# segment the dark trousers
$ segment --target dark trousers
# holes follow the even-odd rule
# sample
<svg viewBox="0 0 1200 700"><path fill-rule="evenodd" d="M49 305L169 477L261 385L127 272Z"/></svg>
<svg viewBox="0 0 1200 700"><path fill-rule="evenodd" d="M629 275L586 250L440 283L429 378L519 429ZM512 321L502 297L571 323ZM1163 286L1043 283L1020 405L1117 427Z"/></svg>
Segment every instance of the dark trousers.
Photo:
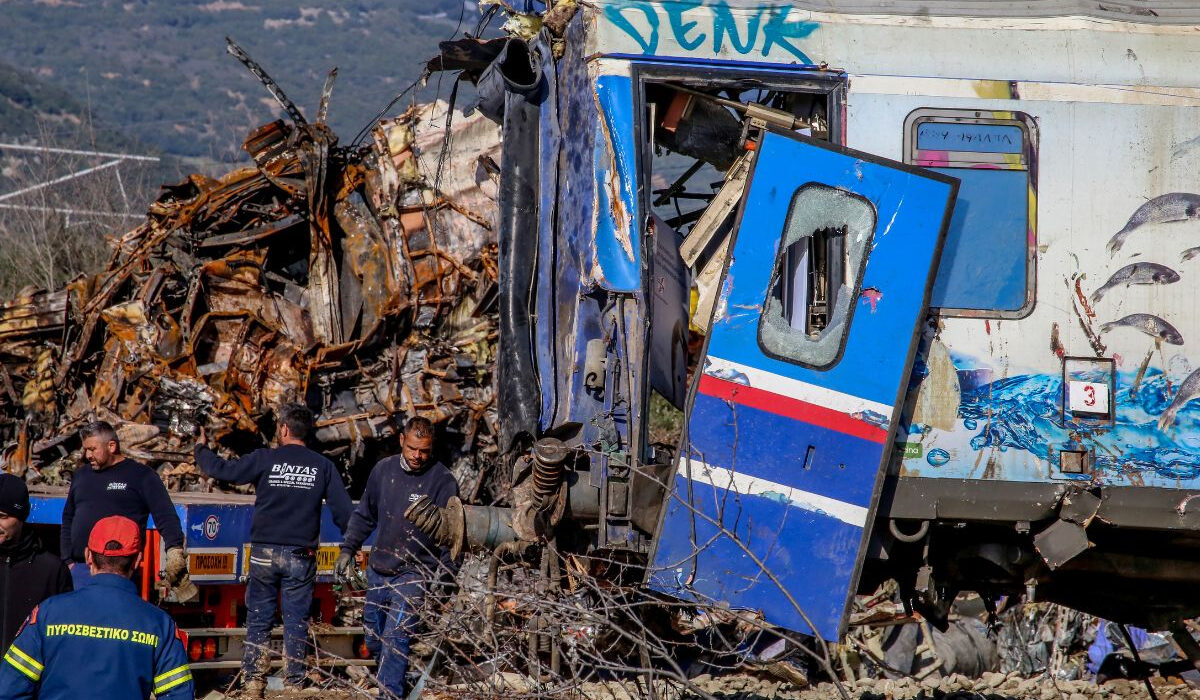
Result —
<svg viewBox="0 0 1200 700"><path fill-rule="evenodd" d="M403 698L405 691L405 677L409 662L410 638L414 631L425 592L425 577L418 571L406 570L390 576L378 573L369 567L367 571L369 587L367 591L363 618L368 649L377 662L377 680L389 697Z"/></svg>
<svg viewBox="0 0 1200 700"><path fill-rule="evenodd" d="M281 597L284 638L284 665L285 683L298 684L303 681L308 647L308 622L315 584L316 564L314 549L306 547L252 544L250 552L250 575L246 591L247 619L247 634L242 666L246 679L262 678L265 670L261 663L275 618L276 600Z"/></svg>

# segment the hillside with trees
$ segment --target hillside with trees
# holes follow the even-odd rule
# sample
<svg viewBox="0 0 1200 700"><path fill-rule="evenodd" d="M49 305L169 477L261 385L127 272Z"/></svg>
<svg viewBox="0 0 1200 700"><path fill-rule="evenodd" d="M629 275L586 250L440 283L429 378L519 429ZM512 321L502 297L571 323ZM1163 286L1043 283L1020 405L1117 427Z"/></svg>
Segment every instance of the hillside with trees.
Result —
<svg viewBox="0 0 1200 700"><path fill-rule="evenodd" d="M226 52L225 36L233 38L255 58L303 110L313 114L327 71L339 67L329 119L335 131L348 139L419 75L423 62L437 52L437 42L475 28L479 18L475 3L461 0L384 1L368 0L309 7L278 0L94 0L2 0L4 22L0 22L0 60L38 81L38 92L16 99L43 103L40 110L49 113L73 104L86 110L97 133L129 137L168 154L206 162L243 159L238 149L247 130L274 117L280 110L256 79ZM35 129L36 121L8 119L12 109L0 112L2 130Z"/></svg>

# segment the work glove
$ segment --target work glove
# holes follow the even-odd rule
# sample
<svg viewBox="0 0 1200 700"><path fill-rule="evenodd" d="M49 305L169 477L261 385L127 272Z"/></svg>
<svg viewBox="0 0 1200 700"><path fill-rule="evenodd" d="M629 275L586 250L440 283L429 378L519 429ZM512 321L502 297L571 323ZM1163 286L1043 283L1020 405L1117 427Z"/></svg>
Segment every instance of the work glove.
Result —
<svg viewBox="0 0 1200 700"><path fill-rule="evenodd" d="M171 547L166 552L163 567L163 576L165 581L173 587L177 586L188 573L187 568L187 557L183 547Z"/></svg>
<svg viewBox="0 0 1200 700"><path fill-rule="evenodd" d="M183 547L172 547L167 550L162 572L163 578L173 591L178 602L184 603L196 600L199 596L199 590L190 579L187 567L188 559Z"/></svg>
<svg viewBox="0 0 1200 700"><path fill-rule="evenodd" d="M334 573L336 578L340 581L348 581L355 564L355 557L354 553L346 549L342 549L334 565Z"/></svg>
<svg viewBox="0 0 1200 700"><path fill-rule="evenodd" d="M335 579L353 590L362 590L366 588L366 582L355 561L355 553L348 550L342 549L334 566Z"/></svg>
<svg viewBox="0 0 1200 700"><path fill-rule="evenodd" d="M451 537L445 520L440 509L429 496L421 496L418 500L412 503L406 510L404 515L409 520L420 530L428 536L435 542L443 546L449 546Z"/></svg>

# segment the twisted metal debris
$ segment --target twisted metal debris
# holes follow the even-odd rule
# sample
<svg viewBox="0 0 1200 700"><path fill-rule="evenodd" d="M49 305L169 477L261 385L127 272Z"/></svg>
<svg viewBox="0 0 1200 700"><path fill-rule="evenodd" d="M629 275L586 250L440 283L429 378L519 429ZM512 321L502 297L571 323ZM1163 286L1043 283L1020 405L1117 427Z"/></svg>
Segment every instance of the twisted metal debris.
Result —
<svg viewBox="0 0 1200 700"><path fill-rule="evenodd" d="M496 335L496 267L494 159L499 157L499 131L484 118L457 118L448 130L444 103L411 108L399 117L381 120L361 148L341 148L325 123L274 121L251 132L243 146L255 163L214 180L198 174L164 189L140 226L116 238L106 271L74 280L66 289L29 291L0 308L0 429L4 468L35 483L60 484L79 461L75 430L95 417L116 424L126 453L155 467L172 489L207 490L214 488L191 464L192 437L202 423L226 448L245 451L271 435L271 408L287 401L305 401L317 411L316 447L342 464L352 482L363 478L394 432L392 415L425 415L439 425L450 454L443 455L470 494L495 453L496 417L491 377Z"/></svg>

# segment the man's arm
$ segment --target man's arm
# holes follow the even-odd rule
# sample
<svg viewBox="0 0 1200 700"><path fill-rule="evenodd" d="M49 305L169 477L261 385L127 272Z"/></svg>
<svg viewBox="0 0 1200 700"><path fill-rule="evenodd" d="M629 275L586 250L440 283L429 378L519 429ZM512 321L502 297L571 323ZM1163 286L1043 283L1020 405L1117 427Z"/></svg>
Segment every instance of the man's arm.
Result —
<svg viewBox="0 0 1200 700"><path fill-rule="evenodd" d="M182 637L172 621L166 635L162 638L156 651L153 684L153 694L160 700L193 700L195 696L194 684L188 663L187 654L183 644Z"/></svg>
<svg viewBox="0 0 1200 700"><path fill-rule="evenodd" d="M141 490L142 495L154 520L155 526L162 537L167 549L184 547L184 535L178 515L164 484L153 469L147 468Z"/></svg>
<svg viewBox="0 0 1200 700"><path fill-rule="evenodd" d="M341 549L345 551L354 552L358 550L366 539L374 530L377 524L379 491L378 464L369 476L365 489L357 507L350 516L344 535L344 540Z"/></svg>
<svg viewBox="0 0 1200 700"><path fill-rule="evenodd" d="M65 502L61 517L60 538L60 555L63 560L70 560L72 549L71 531L75 512L75 495L78 476L72 479ZM78 469L90 468L85 464Z"/></svg>
<svg viewBox="0 0 1200 700"><path fill-rule="evenodd" d="M459 497L459 487L457 481L447 468L444 472L444 479L438 484L438 488L434 492L433 499L440 508L445 508L451 497ZM448 548L443 548L438 558L445 571L443 575L448 574L452 579L456 574L459 567L459 562L455 561Z"/></svg>
<svg viewBox="0 0 1200 700"><path fill-rule="evenodd" d="M335 524L341 532L345 535L354 508L354 504L346 490L342 479L335 465L330 467L330 476L327 482L324 498L330 508Z"/></svg>
<svg viewBox="0 0 1200 700"><path fill-rule="evenodd" d="M51 595L56 595L73 591L73 580L69 569L65 562L61 562L56 577Z"/></svg>
<svg viewBox="0 0 1200 700"><path fill-rule="evenodd" d="M236 460L226 460L221 458L205 445L197 443L194 452L197 467L205 474L216 479L236 484L252 484L257 482L261 475L262 469L261 454L263 450L256 450Z"/></svg>
<svg viewBox="0 0 1200 700"><path fill-rule="evenodd" d="M439 507L445 508L451 497L459 497L459 486L457 481L448 469L443 467L442 476L434 492L433 497L435 502Z"/></svg>
<svg viewBox="0 0 1200 700"><path fill-rule="evenodd" d="M42 634L36 623L39 608L35 607L0 663L0 698L7 700L22 700L35 697L44 669L43 663Z"/></svg>

